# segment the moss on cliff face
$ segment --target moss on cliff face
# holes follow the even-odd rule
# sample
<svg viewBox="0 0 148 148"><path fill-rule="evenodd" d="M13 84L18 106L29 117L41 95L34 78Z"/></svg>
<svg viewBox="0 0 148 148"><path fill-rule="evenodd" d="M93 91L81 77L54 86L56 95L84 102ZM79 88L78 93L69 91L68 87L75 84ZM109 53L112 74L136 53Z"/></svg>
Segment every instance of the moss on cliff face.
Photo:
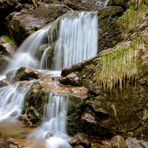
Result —
<svg viewBox="0 0 148 148"><path fill-rule="evenodd" d="M125 38L127 38L130 31L131 31L140 24L143 23L143 22L146 17L148 13L148 5L142 2L138 4L138 3L136 4L130 1L133 1L131 0L130 0L128 6L129 4L129 7L125 13L124 11L124 16L123 14L120 18L119 16L118 22L120 25L122 32L122 36Z"/></svg>
<svg viewBox="0 0 148 148"><path fill-rule="evenodd" d="M125 85L127 80L129 80L134 81L138 73L138 69L140 68L140 62L138 58L138 53L140 52L139 48L145 48L144 45L142 35L138 35L138 33L135 38L131 41L129 42L125 42L119 45L113 49L101 52L100 57L100 62L96 67L99 69L94 73L93 77L96 82L96 83L101 84L104 90L111 90L116 87L119 87L121 90L124 84Z"/></svg>

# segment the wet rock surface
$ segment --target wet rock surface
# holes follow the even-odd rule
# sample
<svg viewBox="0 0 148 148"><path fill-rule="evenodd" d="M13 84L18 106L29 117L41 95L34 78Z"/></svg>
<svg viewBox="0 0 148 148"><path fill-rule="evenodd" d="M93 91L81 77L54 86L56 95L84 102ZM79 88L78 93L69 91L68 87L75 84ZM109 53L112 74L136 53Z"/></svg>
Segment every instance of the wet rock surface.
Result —
<svg viewBox="0 0 148 148"><path fill-rule="evenodd" d="M0 70L3 71L10 62L11 60L12 55L15 53L16 48L15 44L11 42L11 39L7 36L1 36L0 39Z"/></svg>
<svg viewBox="0 0 148 148"><path fill-rule="evenodd" d="M26 68L28 67L20 67L22 68L18 69L16 73L14 78L13 79L15 80L12 80L16 82L17 81L23 81L35 79L39 79L40 78L42 74L35 69L30 67Z"/></svg>

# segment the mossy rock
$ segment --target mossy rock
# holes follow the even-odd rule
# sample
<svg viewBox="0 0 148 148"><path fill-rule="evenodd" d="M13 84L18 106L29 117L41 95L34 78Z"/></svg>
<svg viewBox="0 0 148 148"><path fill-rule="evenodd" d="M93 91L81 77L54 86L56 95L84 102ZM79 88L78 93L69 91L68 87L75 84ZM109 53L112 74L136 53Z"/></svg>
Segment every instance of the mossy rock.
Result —
<svg viewBox="0 0 148 148"><path fill-rule="evenodd" d="M13 77L13 81L16 81L14 82L19 81L23 81L35 79L39 79L41 77L41 73L37 71L37 70L30 67L26 68L28 67L22 67L18 69L16 73L14 79Z"/></svg>
<svg viewBox="0 0 148 148"><path fill-rule="evenodd" d="M129 0L109 0L108 5L109 6L120 6L124 8L125 9L129 6L127 5Z"/></svg>
<svg viewBox="0 0 148 148"><path fill-rule="evenodd" d="M96 58L92 59L90 63L89 62L83 63L66 70L62 75L66 75L72 72L78 73L76 74L81 80L81 84L88 88L90 93L89 97L82 102L78 107L79 109L75 116L71 119L77 128L78 132L80 131L92 135L109 138L108 135L111 137L115 135L121 135L127 137L132 132L133 137L142 138L146 138L148 133L147 125L148 115L148 103L147 99L148 91L148 87L147 82L148 74L147 63L148 65L147 54L147 45L145 41L146 35L145 37L146 31L142 31L142 32L134 34L131 39L131 41L123 42L117 45L115 48L104 51L101 52ZM75 122L75 118L79 122ZM108 133L103 135L102 133Z"/></svg>
<svg viewBox="0 0 148 148"><path fill-rule="evenodd" d="M31 126L39 126L37 125L41 124L43 118L45 106L47 105L48 101L48 93L44 92L42 89L41 85L37 82L35 83L31 86L30 91L26 94L25 99L24 97L25 103L23 109L22 114L20 118L26 125Z"/></svg>

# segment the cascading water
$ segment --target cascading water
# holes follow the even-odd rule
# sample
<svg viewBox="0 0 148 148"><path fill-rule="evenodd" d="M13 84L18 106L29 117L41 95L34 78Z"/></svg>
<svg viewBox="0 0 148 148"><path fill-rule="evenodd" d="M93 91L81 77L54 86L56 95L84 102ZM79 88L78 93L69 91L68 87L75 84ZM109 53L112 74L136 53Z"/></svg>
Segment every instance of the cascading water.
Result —
<svg viewBox="0 0 148 148"><path fill-rule="evenodd" d="M17 52L14 56L12 62L5 71L5 73L23 66L30 66L36 68L56 70L60 70L64 68L96 56L97 52L98 33L97 22L98 18L96 13L92 12L69 12L58 19L45 28L38 31L34 33L29 37L25 41L20 47ZM46 109L46 119L40 127L32 133L29 137L34 137L44 140L47 148L70 148L70 146L67 141L68 141L68 137L66 133L66 121L67 99L66 97L50 94L49 97L49 101L48 105ZM16 119L20 114L22 110L24 96L27 92L29 88L25 85L21 88L17 85L10 85L6 87L0 88L0 98L2 98L0 101L0 120L8 119L12 117Z"/></svg>
<svg viewBox="0 0 148 148"><path fill-rule="evenodd" d="M28 138L34 138L40 139L44 141L45 141L46 145L47 148L71 148L67 141L69 138L66 133L66 122L67 104L67 98L68 97L55 95L51 93L49 95L49 102L46 108L45 109L45 120L43 124L31 134Z"/></svg>
<svg viewBox="0 0 148 148"><path fill-rule="evenodd" d="M60 27L59 36L57 41L55 45L54 52L53 69L60 70L60 69L68 67L72 65L93 57L97 54L97 38L98 40L97 34L98 36L97 29L97 15L93 13L89 12L80 12L82 13L74 14L75 13L70 13L68 17L63 18L60 22Z"/></svg>
<svg viewBox="0 0 148 148"><path fill-rule="evenodd" d="M34 33L24 41L24 42L20 47L17 52L14 56L12 61L5 71L5 73L23 66L30 66L36 68L56 70L60 70L67 67L80 62L96 56L97 52L98 32L97 23L98 25L97 19L98 21L97 14L94 12L69 12L58 19L47 27L38 31Z"/></svg>
<svg viewBox="0 0 148 148"><path fill-rule="evenodd" d="M17 119L20 115L22 111L24 99L25 94L27 93L30 87L30 85L28 84L23 84L23 86L18 85L20 84L15 84L13 85L9 85L5 87L0 88L0 99L1 97L0 102L0 121L7 120L11 121Z"/></svg>

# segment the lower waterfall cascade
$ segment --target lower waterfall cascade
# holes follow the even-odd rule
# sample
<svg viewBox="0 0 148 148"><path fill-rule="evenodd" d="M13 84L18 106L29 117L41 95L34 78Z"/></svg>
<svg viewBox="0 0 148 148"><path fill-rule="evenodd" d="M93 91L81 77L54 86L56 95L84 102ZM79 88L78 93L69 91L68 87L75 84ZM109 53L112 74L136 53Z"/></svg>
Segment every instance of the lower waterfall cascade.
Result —
<svg viewBox="0 0 148 148"><path fill-rule="evenodd" d="M10 71L14 71L21 67L32 67L40 70L43 69L61 71L62 69L91 58L96 56L98 47L98 20L96 12L68 12L49 25L49 26L38 31L37 31L27 38L18 49L16 53L13 57L12 62L8 66L3 73L4 75ZM62 96L57 94L49 93L49 101L47 106L45 109L44 121L41 126L36 129L29 135L27 139L34 138L42 140L45 142L46 148L72 148L68 143L69 137L66 132L66 119L67 105L68 97ZM5 87L0 88L0 98L4 98L0 100L0 121L7 120L13 120L17 119L20 115L22 111L24 100L24 98L33 82L30 84L24 84L20 88L20 85L15 83L13 85L9 85ZM5 77L1 77L2 80Z"/></svg>

